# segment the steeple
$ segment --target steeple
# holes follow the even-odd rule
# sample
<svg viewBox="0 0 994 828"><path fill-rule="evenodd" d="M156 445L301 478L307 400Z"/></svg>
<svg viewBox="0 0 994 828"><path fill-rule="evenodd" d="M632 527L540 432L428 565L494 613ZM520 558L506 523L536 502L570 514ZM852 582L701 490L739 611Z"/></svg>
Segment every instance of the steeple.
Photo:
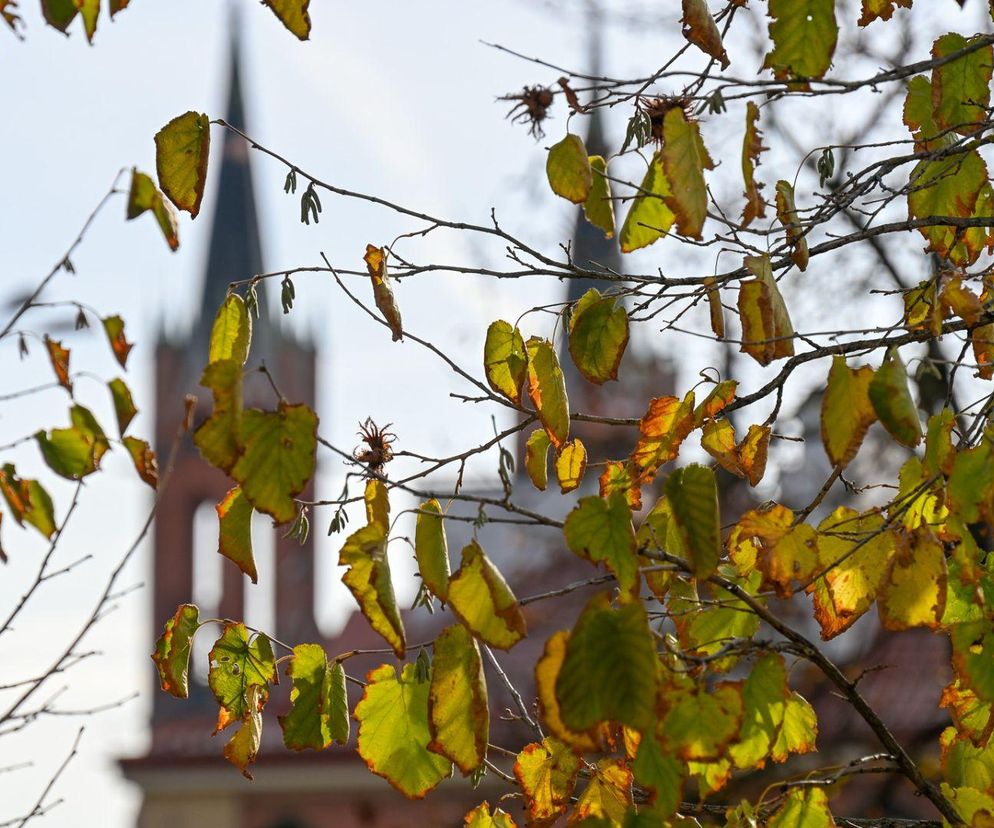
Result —
<svg viewBox="0 0 994 828"><path fill-rule="evenodd" d="M262 255L248 144L240 135L224 130L220 171L216 187L217 194L213 209L212 228L196 323L191 342L194 356L202 362L206 355L212 321L217 309L223 301L230 283L248 278L262 271ZM244 131L246 127L240 73L239 21L232 15L231 26L230 66L228 77L228 96L225 120L233 126ZM268 326L259 324L253 339L257 347L265 345L260 339Z"/></svg>

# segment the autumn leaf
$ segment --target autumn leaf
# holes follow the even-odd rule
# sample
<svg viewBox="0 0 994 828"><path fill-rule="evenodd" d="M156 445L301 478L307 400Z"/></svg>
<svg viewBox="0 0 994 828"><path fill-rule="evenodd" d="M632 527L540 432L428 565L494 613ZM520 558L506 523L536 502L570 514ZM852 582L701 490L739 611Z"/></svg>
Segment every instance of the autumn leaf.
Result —
<svg viewBox="0 0 994 828"><path fill-rule="evenodd" d="M130 390L122 378L116 378L107 383L111 393L113 406L119 429L119 433L122 439L129 425L138 412Z"/></svg>
<svg viewBox="0 0 994 828"><path fill-rule="evenodd" d="M177 217L171 205L159 191L149 176L133 168L126 213L126 219L133 220L146 212L151 211L170 249L174 251L178 249L179 245Z"/></svg>
<svg viewBox="0 0 994 828"><path fill-rule="evenodd" d="M526 442L525 469L533 485L540 491L544 491L548 484L548 452L551 444L546 430L540 427L535 429L529 436Z"/></svg>
<svg viewBox="0 0 994 828"><path fill-rule="evenodd" d="M662 743L683 760L707 761L719 758L729 744L739 732L742 723L744 706L741 687L737 683L723 682L708 690L697 688L679 691L667 697L667 712L659 727Z"/></svg>
<svg viewBox="0 0 994 828"><path fill-rule="evenodd" d="M235 360L225 359L210 363L204 371L199 384L211 390L213 397L213 412L193 433L193 441L207 462L229 473L238 460L241 453L241 428L243 416L242 399L242 368Z"/></svg>
<svg viewBox="0 0 994 828"><path fill-rule="evenodd" d="M188 676L192 639L199 626L199 609L193 604L183 604L178 607L174 616L167 621L162 636L157 640L152 657L159 675L160 689L180 699L187 699L189 690Z"/></svg>
<svg viewBox="0 0 994 828"><path fill-rule="evenodd" d="M627 253L646 247L668 233L675 219L675 215L667 201L673 194L664 169L661 154L657 152L651 160L649 167L627 214L620 233L620 244L622 252Z"/></svg>
<svg viewBox="0 0 994 828"><path fill-rule="evenodd" d="M263 633L250 633L243 623L226 623L220 636L210 651L209 662L208 684L219 705L219 713L215 733L242 719L257 706L261 708L268 696L268 685L278 683L276 663L269 638ZM248 691L253 687L259 688L254 705Z"/></svg>
<svg viewBox="0 0 994 828"><path fill-rule="evenodd" d="M537 337L531 337L526 344L528 359L528 392L540 420L548 435L552 446L559 450L568 438L570 426L569 410L565 382L554 346L548 340Z"/></svg>
<svg viewBox="0 0 994 828"><path fill-rule="evenodd" d="M375 303L386 321L392 333L392 341L403 340L403 330L400 312L396 303L387 269L386 250L367 243L364 259L372 283Z"/></svg>
<svg viewBox="0 0 994 828"><path fill-rule="evenodd" d="M295 35L299 40L304 41L308 40L311 29L311 22L308 11L309 0L263 0L264 4L270 8L288 31Z"/></svg>
<svg viewBox="0 0 994 828"><path fill-rule="evenodd" d="M573 307L569 325L568 347L574 362L583 376L591 382L599 385L618 378L618 370L629 339L629 326L627 313L623 303L615 296L603 296L594 288L590 288Z"/></svg>
<svg viewBox="0 0 994 828"><path fill-rule="evenodd" d="M547 737L540 743L528 744L517 756L513 769L514 774L524 794L529 824L547 824L565 813L575 784L580 765L580 759L568 745L552 737Z"/></svg>
<svg viewBox="0 0 994 828"><path fill-rule="evenodd" d="M517 828L516 823L506 812L499 808L491 810L488 802L485 801L464 816L463 828Z"/></svg>
<svg viewBox="0 0 994 828"><path fill-rule="evenodd" d="M638 568L636 539L631 517L631 510L623 492L617 491L605 498L594 496L582 498L577 506L567 517L563 529L567 545L572 552L595 563L604 563L614 574L622 591L631 594L638 584Z"/></svg>
<svg viewBox="0 0 994 828"><path fill-rule="evenodd" d="M233 562L254 583L258 583L258 576L252 548L251 525L254 509L240 488L236 486L229 491L221 502L215 506L219 521L219 553Z"/></svg>
<svg viewBox="0 0 994 828"><path fill-rule="evenodd" d="M869 427L876 421L877 415L869 398L869 388L874 379L873 369L866 365L856 369L849 368L844 357L836 355L833 359L821 408L821 437L827 454L833 465L844 467L850 462L857 452Z"/></svg>
<svg viewBox="0 0 994 828"><path fill-rule="evenodd" d="M263 722L261 711L265 701L265 697L259 685L249 685L246 695L246 712L241 721L241 725L225 746L222 752L226 759L238 768L248 780L254 779L247 767L255 762L261 743Z"/></svg>
<svg viewBox="0 0 994 828"><path fill-rule="evenodd" d="M834 828L835 824L828 806L828 796L822 788L810 787L793 788L788 791L780 807L771 817L767 823L768 828L818 828Z"/></svg>
<svg viewBox="0 0 994 828"><path fill-rule="evenodd" d="M461 623L445 628L436 638L433 647L432 672L428 700L428 715L431 738L428 749L451 760L467 776L481 766L485 758L489 741L489 714L487 690L479 648L469 631Z"/></svg>
<svg viewBox="0 0 994 828"><path fill-rule="evenodd" d="M517 328L502 320L497 320L488 327L484 352L484 366L488 382L493 390L504 395L517 406L521 406L521 390L527 378L527 355L523 339Z"/></svg>
<svg viewBox="0 0 994 828"><path fill-rule="evenodd" d="M592 185L583 207L586 220L603 231L606 239L613 238L615 230L614 208L605 159L601 155L589 156L589 162L592 173Z"/></svg>
<svg viewBox="0 0 994 828"><path fill-rule="evenodd" d="M926 527L920 527L906 542L897 545L896 552L890 559L887 574L882 580L878 604L882 624L891 629L904 629L917 626L938 627L943 617L947 595L947 572L945 552L942 545Z"/></svg>
<svg viewBox="0 0 994 828"><path fill-rule="evenodd" d="M422 503L419 509L416 522L415 545L415 555L418 565L418 570L424 584L436 597L443 601L447 600L450 574L450 566L442 508L435 498Z"/></svg>
<svg viewBox="0 0 994 828"><path fill-rule="evenodd" d="M173 119L155 135L157 173L161 190L177 208L189 212L194 219L199 212L206 182L210 140L210 122L206 115L190 111Z"/></svg>
<svg viewBox="0 0 994 828"><path fill-rule="evenodd" d="M385 664L372 670L366 677L366 687L354 714L358 724L358 752L372 772L383 777L402 794L411 799L420 799L451 774L451 761L427 750L431 740L428 715L429 681L418 681L414 664L404 664L399 678L393 666Z"/></svg>
<svg viewBox="0 0 994 828"><path fill-rule="evenodd" d="M906 369L896 348L888 350L883 363L876 371L868 389L868 395L877 416L882 424L895 440L908 447L915 447L921 442L922 432L917 409L911 397Z"/></svg>
<svg viewBox="0 0 994 828"><path fill-rule="evenodd" d="M667 205L673 213L678 232L691 238L700 239L708 208L708 194L703 171L714 169L714 163L703 144L698 123L690 118L681 106L674 106L665 113L663 120L663 148L661 152L663 169L671 191L666 198Z"/></svg>
<svg viewBox="0 0 994 828"><path fill-rule="evenodd" d="M749 100L746 105L746 121L742 152L742 170L745 189L744 195L746 202L742 216L742 225L747 228L755 218L764 218L767 204L760 192L763 185L755 180L755 172L760 162L760 155L769 149L762 144L763 136L758 126L760 112L755 102Z"/></svg>
<svg viewBox="0 0 994 828"><path fill-rule="evenodd" d="M726 69L729 64L729 60L721 40L721 35L708 8L706 0L683 0L682 33L685 38L721 64L722 69Z"/></svg>
<svg viewBox="0 0 994 828"><path fill-rule="evenodd" d="M791 249L791 258L801 271L806 270L809 258L809 252L804 228L799 219L795 201L794 188L790 183L784 180L779 180L776 185L776 206L777 216L786 231L786 237Z"/></svg>
<svg viewBox="0 0 994 828"><path fill-rule="evenodd" d="M294 750L323 750L336 741L343 745L348 742L350 726L345 673L340 661L329 666L324 648L316 644L303 644L295 647L287 671L292 683L289 712L278 717L286 748Z"/></svg>
<svg viewBox="0 0 994 828"><path fill-rule="evenodd" d="M65 428L56 428L47 433L41 430L34 435L47 465L57 474L68 479L77 480L93 473L99 469L101 459L109 448L109 444L104 432L90 411L81 405L74 405L70 410L71 427Z"/></svg>
<svg viewBox="0 0 994 828"><path fill-rule="evenodd" d="M682 442L694 427L695 395L691 390L682 401L675 397L659 397L651 400L647 412L639 422L639 438L631 458L639 474L640 482L647 483L652 482L659 467L675 459L678 455Z"/></svg>
<svg viewBox="0 0 994 828"><path fill-rule="evenodd" d="M767 255L745 257L745 264L755 278L740 283L738 306L742 327L742 343L739 350L752 356L759 364L764 366L777 359L794 355L794 330L790 317L776 281L773 277L770 260Z"/></svg>
<svg viewBox="0 0 994 828"><path fill-rule="evenodd" d="M932 59L940 60L971 46L978 46L955 60L935 66L932 76L932 90L933 112L936 124L943 129L950 129L962 135L969 135L978 131L986 120L991 98L990 87L994 62L994 48L990 45L981 46L976 38L970 40L957 33L949 33L937 39L932 48Z"/></svg>
<svg viewBox="0 0 994 828"><path fill-rule="evenodd" d="M791 86L802 90L807 88L806 80L822 78L831 65L838 37L838 26L835 15L835 0L769 0L768 14L772 19L768 29L774 47L765 57L764 68L772 69L775 77L781 80L798 81Z"/></svg>
<svg viewBox="0 0 994 828"><path fill-rule="evenodd" d="M453 574L449 583L448 600L451 610L481 642L500 649L508 650L526 635L526 625L517 600L500 573L489 560L481 547L475 541L463 548L460 569Z"/></svg>
<svg viewBox="0 0 994 828"><path fill-rule="evenodd" d="M621 759L606 757L598 760L585 789L579 795L569 824L573 825L594 818L603 818L611 825L621 824L632 802L632 772Z"/></svg>
<svg viewBox="0 0 994 828"><path fill-rule="evenodd" d="M124 321L119 315L103 318L102 323L110 345L115 356L122 368L126 368L127 358L134 344L127 342L124 331Z"/></svg>
<svg viewBox="0 0 994 828"><path fill-rule="evenodd" d="M132 460L135 469L141 480L153 489L157 489L158 483L158 465L155 453L147 441L129 435L122 438L122 442Z"/></svg>
<svg viewBox="0 0 994 828"><path fill-rule="evenodd" d="M877 19L885 20L889 20L896 8L910 8L912 4L912 0L862 0L862 9L861 16L858 22L858 26L865 26Z"/></svg>
<svg viewBox="0 0 994 828"><path fill-rule="evenodd" d="M242 297L234 293L229 293L215 315L211 331L209 347L208 364L221 360L232 360L239 365L244 365L249 355L252 332L252 318Z"/></svg>
<svg viewBox="0 0 994 828"><path fill-rule="evenodd" d="M606 735L603 727L592 734L572 730L563 722L561 708L556 692L557 683L566 654L567 645L570 635L568 631L560 631L553 634L547 641L542 655L535 665L535 679L540 715L550 732L558 739L568 744L576 750L584 752L596 750Z"/></svg>
<svg viewBox="0 0 994 828"><path fill-rule="evenodd" d="M560 485L561 493L565 494L578 488L582 481L587 465L587 454L584 445L578 438L574 438L565 444L556 459L555 465L556 475Z"/></svg>
<svg viewBox="0 0 994 828"><path fill-rule="evenodd" d="M574 134L567 134L565 138L550 149L546 164L546 171L551 190L561 197L576 204L584 204L591 192L593 184L593 176L588 155L582 139Z"/></svg>
<svg viewBox="0 0 994 828"><path fill-rule="evenodd" d="M72 383L70 379L69 367L70 351L62 346L61 342L52 339L45 335L44 342L49 355L50 362L59 384L64 388L72 395Z"/></svg>
<svg viewBox="0 0 994 828"><path fill-rule="evenodd" d="M693 464L676 470L668 477L664 486L664 492L671 506L674 523L688 557L688 562L695 577L706 578L715 571L721 553L718 509L717 488L713 471L707 467Z"/></svg>
<svg viewBox="0 0 994 828"><path fill-rule="evenodd" d="M36 480L19 478L14 465L7 463L0 470L0 489L14 519L22 527L25 522L37 529L46 539L51 539L56 530L53 502L45 488Z"/></svg>
<svg viewBox="0 0 994 828"><path fill-rule="evenodd" d="M377 522L368 524L350 535L345 542L339 554L339 565L349 567L342 579L355 598L362 612L374 630L385 639L394 650L398 658L403 658L406 644L404 627L394 593L387 550L387 527Z"/></svg>

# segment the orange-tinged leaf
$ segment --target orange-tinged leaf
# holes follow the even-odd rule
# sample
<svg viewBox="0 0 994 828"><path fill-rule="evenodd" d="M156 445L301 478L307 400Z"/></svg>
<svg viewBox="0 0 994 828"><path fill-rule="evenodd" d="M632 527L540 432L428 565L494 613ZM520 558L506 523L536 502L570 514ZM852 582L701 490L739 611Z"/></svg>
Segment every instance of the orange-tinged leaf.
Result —
<svg viewBox="0 0 994 828"><path fill-rule="evenodd" d="M728 68L729 62L727 54L722 44L721 35L708 7L706 0L683 0L682 32L684 37L699 48L705 53L720 63L723 69Z"/></svg>
<svg viewBox="0 0 994 828"><path fill-rule="evenodd" d="M403 330L400 312L395 300L387 268L386 253L384 249L367 243L364 259L372 282L375 304L382 314L391 331L393 341L403 340Z"/></svg>
<svg viewBox="0 0 994 828"><path fill-rule="evenodd" d="M648 483L653 480L658 469L678 456L680 445L694 427L695 394L691 390L682 401L675 397L653 398L645 415L641 418L639 426L639 438L630 459L637 470L641 482Z"/></svg>
<svg viewBox="0 0 994 828"><path fill-rule="evenodd" d="M744 195L746 202L742 216L742 226L747 227L754 219L765 217L767 204L761 193L763 185L755 180L756 169L759 165L761 154L769 149L762 144L763 136L758 126L760 110L753 100L746 103L746 122L743 142L741 163L745 190Z"/></svg>
<svg viewBox="0 0 994 828"><path fill-rule="evenodd" d="M404 664L399 678L393 665L385 664L369 672L363 696L353 713L359 724L357 750L372 772L383 777L402 794L411 799L420 799L452 773L450 760L429 751L427 747L431 739L428 717L429 681L418 681L414 664Z"/></svg>
<svg viewBox="0 0 994 828"><path fill-rule="evenodd" d="M970 135L980 130L986 120L991 98L992 65L994 61L994 50L989 44L975 49L952 61L936 66L932 74L932 97L934 118L939 127L952 130L962 135ZM932 59L940 60L977 43L976 39L970 40L954 31L937 38L932 49Z"/></svg>
<svg viewBox="0 0 994 828"><path fill-rule="evenodd" d="M641 510L642 506L641 486L636 472L631 462L617 461L607 461L604 471L599 478L599 492L602 498L607 498L613 493L617 491L623 492L630 507L634 511Z"/></svg>
<svg viewBox="0 0 994 828"><path fill-rule="evenodd" d="M554 193L575 204L585 204L593 185L593 175L587 151L581 138L574 134L568 134L550 149L546 164L546 172L550 186Z"/></svg>
<svg viewBox="0 0 994 828"><path fill-rule="evenodd" d="M772 275L771 264L768 256L746 256L745 265L756 278L740 282L738 306L742 327L742 343L739 350L750 355L761 365L766 365L776 359L794 355L794 331L789 315L778 286Z"/></svg>
<svg viewBox="0 0 994 828"><path fill-rule="evenodd" d="M254 584L259 581L253 553L251 531L251 521L254 509L237 485L229 491L221 502L215 506L219 521L219 553L233 562Z"/></svg>
<svg viewBox="0 0 994 828"><path fill-rule="evenodd" d="M740 445L736 445L734 428L728 419L705 420L702 433L701 445L723 468L739 477L747 478L754 487L762 478L765 471L771 431L769 426L752 425Z"/></svg>
<svg viewBox="0 0 994 828"><path fill-rule="evenodd" d="M596 750L606 735L602 727L599 740L589 733L574 731L567 727L562 719L560 705L555 692L556 684L566 653L567 644L570 634L566 631L560 631L555 633L547 640L543 654L535 664L535 679L540 715L550 732L558 739L568 744L578 751L587 752Z"/></svg>
<svg viewBox="0 0 994 828"><path fill-rule="evenodd" d="M548 487L548 453L550 445L548 434L545 429L540 427L534 430L530 435L526 443L525 468L530 480L538 490L543 491Z"/></svg>
<svg viewBox="0 0 994 828"><path fill-rule="evenodd" d="M620 233L620 244L622 252L628 253L650 245L668 233L676 217L668 203L672 193L663 165L661 155L658 151L651 161L645 176L627 214Z"/></svg>
<svg viewBox="0 0 994 828"><path fill-rule="evenodd" d="M488 802L485 801L464 816L464 828L517 828L516 823L506 812L499 808L491 810Z"/></svg>
<svg viewBox="0 0 994 828"><path fill-rule="evenodd" d="M956 424L956 419L954 414L948 407L929 418L927 426L923 464L924 472L931 477L941 473L948 476L952 473L956 456L952 441L952 432Z"/></svg>
<svg viewBox="0 0 994 828"><path fill-rule="evenodd" d="M433 645L433 660L428 702L428 715L431 740L427 746L429 750L452 760L464 775L468 775L481 766L485 758L489 741L489 714L487 690L479 648L471 633L462 624L455 624L440 632Z"/></svg>
<svg viewBox="0 0 994 828"><path fill-rule="evenodd" d="M619 367L629 339L629 324L626 309L616 296L603 296L594 288L590 288L572 308L569 324L568 347L573 360L582 375L591 382L598 384L617 379Z"/></svg>
<svg viewBox="0 0 994 828"><path fill-rule="evenodd" d="M547 824L565 813L572 793L580 766L580 759L568 745L550 736L539 743L528 744L518 755L512 770L524 794L529 824Z"/></svg>
<svg viewBox="0 0 994 828"><path fill-rule="evenodd" d="M549 437L551 444L558 451L568 439L570 424L568 401L565 383L555 348L548 340L537 337L531 337L526 344L528 359L528 392L539 418Z"/></svg>
<svg viewBox="0 0 994 828"><path fill-rule="evenodd" d="M970 341L977 367L976 377L989 380L994 378L994 324L988 324L975 328L970 335Z"/></svg>
<svg viewBox="0 0 994 828"><path fill-rule="evenodd" d="M206 182L210 140L210 122L205 114L190 111L173 119L155 135L157 173L161 190L177 208L189 212L194 219L199 212Z"/></svg>
<svg viewBox="0 0 994 828"><path fill-rule="evenodd" d="M857 452L869 427L878 419L869 397L869 389L874 377L873 369L866 365L856 369L849 368L844 357L836 355L833 359L821 408L821 429L822 441L828 456L833 465L844 467L850 462Z"/></svg>
<svg viewBox="0 0 994 828"><path fill-rule="evenodd" d="M608 820L611 825L621 824L632 803L632 773L623 760L609 757L599 759L586 787L580 794L567 824L572 825L589 818L599 818Z"/></svg>
<svg viewBox="0 0 994 828"><path fill-rule="evenodd" d="M786 230L786 238L791 247L791 258L801 271L806 270L809 258L809 252L804 228L799 219L795 202L794 188L790 183L784 180L779 180L776 185L776 205L777 217Z"/></svg>
<svg viewBox="0 0 994 828"><path fill-rule="evenodd" d="M311 29L311 22L308 11L309 0L263 0L264 4L270 8L288 31L295 35L300 41L308 40Z"/></svg>
<svg viewBox="0 0 994 828"><path fill-rule="evenodd" d="M72 394L72 383L70 378L69 369L70 350L63 347L61 342L52 339L45 335L44 340L51 364L57 380L60 385Z"/></svg>
<svg viewBox="0 0 994 828"><path fill-rule="evenodd" d="M268 685L278 683L277 667L270 640L265 634L250 633L243 623L225 623L222 633L210 651L209 662L208 684L219 705L219 713L215 734L234 722L243 719L256 706L261 707L268 697ZM254 687L258 688L254 705L249 691Z"/></svg>
<svg viewBox="0 0 994 828"><path fill-rule="evenodd" d="M663 168L671 190L666 200L667 205L673 213L678 232L691 238L700 239L708 207L708 193L703 171L714 169L714 163L703 144L698 123L689 119L682 106L674 106L667 111L663 118L663 148L661 152Z"/></svg>
<svg viewBox="0 0 994 828"><path fill-rule="evenodd" d="M14 519L21 527L26 522L37 529L45 538L50 539L56 532L53 501L44 487L36 480L18 478L14 465L7 463L0 470L0 489Z"/></svg>
<svg viewBox="0 0 994 828"><path fill-rule="evenodd" d="M521 391L527 377L527 355L523 339L517 328L502 320L497 320L488 327L484 352L484 366L488 382L493 390L504 395L517 406L521 406Z"/></svg>
<svg viewBox="0 0 994 828"><path fill-rule="evenodd" d="M132 393L122 378L116 378L107 383L112 396L112 400L119 429L119 434L123 437L129 425L138 412L133 400Z"/></svg>
<svg viewBox="0 0 994 828"><path fill-rule="evenodd" d="M725 327L723 311L720 296L720 291L714 278L710 277L705 279L703 284L706 291L709 309L709 314L712 331L719 340L725 337Z"/></svg>
<svg viewBox="0 0 994 828"><path fill-rule="evenodd" d="M877 19L885 20L889 20L896 8L910 8L912 4L912 0L862 0L862 7L861 16L858 22L858 26L865 26Z"/></svg>
<svg viewBox="0 0 994 828"><path fill-rule="evenodd" d="M247 711L241 722L241 726L224 746L223 753L226 759L238 768L247 779L252 780L253 776L247 768L255 762L261 743L263 722L261 710L266 698L261 694L259 685L250 685L247 692Z"/></svg>
<svg viewBox="0 0 994 828"><path fill-rule="evenodd" d="M936 629L940 624L946 604L947 586L947 575L945 553L942 545L926 527L920 527L912 536L909 543L898 544L896 553L891 558L887 574L882 583L878 606L882 623L890 629L904 629L916 626L927 626Z"/></svg>
<svg viewBox="0 0 994 828"><path fill-rule="evenodd" d="M136 471L142 481L155 490L158 484L158 468L156 454L147 441L129 435L123 437L122 441L131 458Z"/></svg>
<svg viewBox="0 0 994 828"><path fill-rule="evenodd" d="M188 697L188 671L193 636L199 626L199 609L191 604L183 604L178 607L174 616L167 621L162 636L157 640L152 657L158 671L161 690L183 700Z"/></svg>
<svg viewBox="0 0 994 828"><path fill-rule="evenodd" d="M962 277L957 276L949 280L943 287L940 294L940 301L944 311L948 310L971 325L975 325L979 320L983 312L983 305L979 297L972 291L963 285Z"/></svg>
<svg viewBox="0 0 994 828"><path fill-rule="evenodd" d="M481 547L474 540L463 549L460 568L449 581L448 600L451 610L473 633L481 641L499 649L510 649L527 634L526 624L517 600L499 571L489 560Z"/></svg>
<svg viewBox="0 0 994 828"><path fill-rule="evenodd" d="M700 426L705 419L714 417L735 399L737 384L736 380L724 380L716 384L697 408L694 413L694 421L695 427Z"/></svg>
<svg viewBox="0 0 994 828"><path fill-rule="evenodd" d="M124 321L120 316L116 315L102 319L102 323L112 350L117 360L123 368L126 368L127 359L133 345L126 340L124 329Z"/></svg>
<svg viewBox="0 0 994 828"><path fill-rule="evenodd" d="M564 445L554 464L562 495L579 488L587 466L587 454L584 445L577 437Z"/></svg>
<svg viewBox="0 0 994 828"><path fill-rule="evenodd" d="M80 16L83 22L85 35L86 35L88 42L92 44L97 27L100 8L100 0L72 0L80 12Z"/></svg>
<svg viewBox="0 0 994 828"><path fill-rule="evenodd" d="M681 691L667 697L667 712L660 726L660 734L664 745L684 760L706 761L720 758L725 753L725 749L738 734L742 723L744 706L740 683L723 682L708 690L703 688Z"/></svg>

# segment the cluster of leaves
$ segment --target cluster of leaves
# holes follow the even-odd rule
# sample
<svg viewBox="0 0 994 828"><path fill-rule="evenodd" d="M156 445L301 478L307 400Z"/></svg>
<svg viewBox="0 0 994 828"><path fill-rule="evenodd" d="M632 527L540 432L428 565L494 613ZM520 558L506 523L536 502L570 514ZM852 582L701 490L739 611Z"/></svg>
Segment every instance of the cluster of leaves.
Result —
<svg viewBox="0 0 994 828"><path fill-rule="evenodd" d="M742 152L743 205L738 223L716 208L707 183L715 168L694 105L723 110L700 76L677 96L637 97L629 138L652 152L617 234L622 252L634 252L669 236L703 244L709 222L742 233L772 210L766 250L744 244L740 269L681 281L707 307L714 339L734 343L761 368L778 363L780 374L754 394L740 395L734 379L647 401L625 456L591 457L575 429L556 342L499 319L486 330L482 362L484 399L513 409L528 437L522 464L536 490L549 487L549 451L562 495L584 488L587 468L604 469L562 522L541 515L534 523L559 528L562 547L606 572L543 599L609 580L611 587L588 600L573 627L552 633L533 669L537 722L523 702L519 714L536 736L530 744L503 747L515 760L503 771L493 748L483 650L510 650L529 633L520 602L474 535L451 570L445 524L456 492L426 498L418 511L414 549L426 603L441 602L454 619L414 661L376 666L363 679L345 674L350 652L331 659L319 644L299 643L278 659L269 636L228 619L210 654L209 684L219 705L217 732L239 722L223 753L247 775L261 745L262 712L284 664L291 679L290 712L279 720L286 746L299 751L350 742L350 714L358 723L356 749L369 768L411 799L423 797L457 769L476 780L487 767L520 789L526 823L601 826L696 825L688 800L710 798L738 777L816 750L817 716L789 679L793 657L811 663L866 723L884 750L881 770L903 775L949 824L989 825L994 809L994 747L990 744L994 682L994 563L983 544L981 528L994 524L994 430L987 422L991 394L970 428L951 402L922 422L900 348L964 332L982 381L994 377L993 281L981 258L994 249L994 197L981 151L988 139L993 38L951 33L935 41L927 74L885 74L874 83L908 82L903 116L914 152L887 160L887 172L911 168L888 192L906 198L907 220L892 229L919 232L938 265L932 278L903 291L903 316L886 336L821 346L796 331L780 281L840 244L808 238L849 203L876 191L883 172L853 174L845 192L818 209L800 206L794 182L778 179L769 204L755 175L764 146L758 104L747 101ZM217 313L202 383L213 393L214 410L193 435L205 459L236 484L219 506L219 550L255 580L249 523L255 509L283 524L300 518L302 493L314 473L318 423L312 410L280 400L274 411L243 408L241 390L253 322L248 302L233 290ZM952 722L940 738L942 786L935 786L836 664L773 602L805 595L824 641L840 635L875 606L886 630L925 628L948 638L953 678L941 696ZM830 358L821 407L821 441L833 471L819 498L800 511L775 502L721 516L718 467L755 487L763 481L785 381L802 362ZM392 455L383 432L368 432L369 451L350 460L365 474L365 523L346 538L339 553L345 582L370 625L402 662L411 653L389 566L390 490L405 486L384 471ZM783 97L816 94L831 66L840 34L835 0L770 0L766 68L774 77L763 93ZM567 352L585 383L600 385L618 379L633 322L623 291L589 290L562 315ZM552 192L582 208L588 221L610 238L616 231L609 157L589 154L580 135L570 133L550 148L545 169ZM786 779L757 798L711 809L727 825L831 826L830 790L844 774ZM156 137L159 187L176 206L196 216L206 182L210 121L193 111L171 121ZM874 423L906 454L891 500L871 508L839 506L815 522L807 519L853 461ZM163 691L186 697L192 637L203 625L196 607L185 603L168 622L153 654ZM683 0L683 37L724 69L731 62L723 40L742 0L713 17L704 0ZM369 244L364 258L375 305L395 341L407 340L387 269L392 250ZM738 434L730 416L775 392L773 413ZM175 223L155 185L142 179L143 199L170 240ZM890 18L911 0L863 0L860 27ZM512 826L514 817L485 803L465 817L469 826ZM676 464L687 439L696 434L713 464ZM303 216L317 218L317 189L358 198L310 177ZM506 500L478 502L535 518L515 505L502 453ZM834 155L825 148L815 168L822 185L836 174ZM473 228L533 254L496 226ZM348 680L363 687L362 699L350 710ZM93 427L81 412L72 419L80 434ZM874 353L879 364L859 364L849 355ZM728 313L742 333L736 340L725 332ZM415 214L435 227L469 227ZM570 261L562 275L592 277ZM568 84L561 84L575 112L584 114Z"/></svg>

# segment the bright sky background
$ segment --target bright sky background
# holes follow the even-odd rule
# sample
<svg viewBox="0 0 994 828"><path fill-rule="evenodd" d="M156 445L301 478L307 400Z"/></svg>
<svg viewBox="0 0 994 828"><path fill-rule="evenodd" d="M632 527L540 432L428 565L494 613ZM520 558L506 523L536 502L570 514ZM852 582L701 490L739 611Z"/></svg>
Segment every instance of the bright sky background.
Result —
<svg viewBox="0 0 994 828"><path fill-rule="evenodd" d="M575 212L546 191L543 150L564 132L564 107L558 102L542 143L503 118L508 106L493 99L533 82L552 82L559 74L499 53L479 42L486 39L566 66L586 66L583 2L410 3L327 0L312 3L313 40L300 45L260 3L242 0L243 72L250 134L321 178L456 220L486 223L492 206L507 229L547 249L568 238ZM223 116L228 50L228 3L199 0L136 1L112 23L103 18L92 48L76 29L68 40L40 23L34 0L24 0L28 40L22 44L0 30L0 74L5 79L0 172L0 303L21 296L51 268L121 167L154 171L153 134L174 115L192 109ZM319 341L322 434L351 450L358 420L392 421L402 442L428 454L446 454L490 437L489 412L467 419L465 406L445 399L447 389L464 391L429 354L410 343L399 345L355 310L324 276L300 276L292 323ZM125 224L123 196L96 221L74 261L78 275L59 274L49 298L75 298L126 318L133 350L128 378L141 412L130 431L150 436L151 370L156 332L186 326L197 301L214 190L211 182L200 219L181 218L181 250L170 255L150 216ZM122 781L113 760L143 752L153 673L148 658L154 639L145 590L126 596L90 641L104 653L68 675L64 706L78 708L142 694L111 713L88 719L81 751L58 788L66 802L44 819L45 826L129 827L139 803L136 790ZM112 567L138 531L150 501L121 452L113 452L86 492L60 552L64 564L88 553L95 558L47 586L14 634L0 641L0 681L41 666L83 619ZM417 226L365 205L324 196L320 225L301 226L297 198L283 194L284 168L257 156L254 167L267 268L319 264L322 249L334 262L359 267L366 242L381 244ZM443 277L405 282L397 292L406 327L452 350L476 371L488 322L560 296L565 287L548 281L495 286L474 277ZM0 772L0 821L26 811L73 741L75 721L45 721L0 742L0 768L31 761L31 768ZM627 9L657 7L659 25L606 30L605 67L616 76L636 76L656 67L679 44L678 2L625 4ZM0 446L37 429L65 424L66 394L55 389L0 409ZM5 524L4 544L12 562L0 571L0 609L11 605L45 549L32 535ZM49 370L38 342L20 364L12 343L0 344L0 395L49 381ZM501 251L449 233L418 247L420 259L499 265ZM110 379L119 372L98 329L65 336L76 364ZM13 454L22 475L43 477L62 515L73 490L45 472L33 444ZM737 170L740 121L730 130L705 133L712 153ZM685 259L666 258L676 243L630 258L632 267L690 272ZM81 378L80 396L106 424L114 422L101 385ZM332 566L320 572L327 596L321 620L334 624L346 599L333 589ZM149 546L143 543L122 584L148 580ZM338 493L341 466L326 460L318 485L326 497ZM318 560L334 556L338 539L324 540L328 515L317 516ZM608 126L616 144L627 115L620 112ZM759 67L749 60L739 70L747 76Z"/></svg>

